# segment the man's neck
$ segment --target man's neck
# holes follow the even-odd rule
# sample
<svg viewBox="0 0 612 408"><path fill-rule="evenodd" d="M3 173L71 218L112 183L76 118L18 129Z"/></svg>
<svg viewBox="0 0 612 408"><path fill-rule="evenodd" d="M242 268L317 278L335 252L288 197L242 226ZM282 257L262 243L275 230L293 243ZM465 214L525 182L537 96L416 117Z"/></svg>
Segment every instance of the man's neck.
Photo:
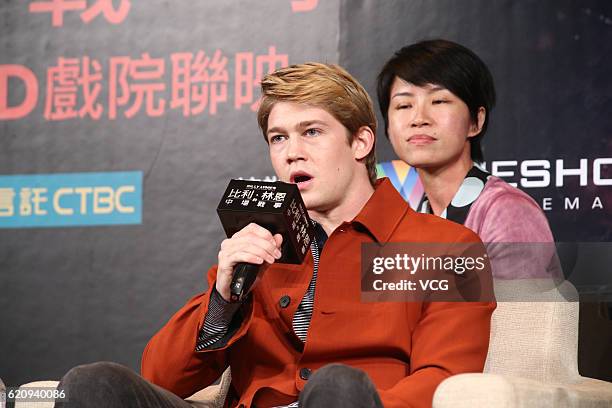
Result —
<svg viewBox="0 0 612 408"><path fill-rule="evenodd" d="M328 236L340 225L344 222L352 221L363 208L374 192L374 188L369 181L367 178L364 182L347 192L342 202L338 205L327 210L309 210L309 216L321 225Z"/></svg>
<svg viewBox="0 0 612 408"><path fill-rule="evenodd" d="M451 202L469 171L474 164L469 156L453 163L449 166L441 168L421 168L417 169L419 175L429 203L434 214L440 216Z"/></svg>

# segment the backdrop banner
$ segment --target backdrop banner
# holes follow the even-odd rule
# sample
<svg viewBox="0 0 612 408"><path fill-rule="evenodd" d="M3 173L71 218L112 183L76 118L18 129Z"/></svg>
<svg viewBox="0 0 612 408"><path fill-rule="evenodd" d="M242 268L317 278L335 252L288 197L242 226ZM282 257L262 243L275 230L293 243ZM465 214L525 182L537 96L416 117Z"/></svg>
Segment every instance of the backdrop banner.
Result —
<svg viewBox="0 0 612 408"><path fill-rule="evenodd" d="M255 0L194 2L159 0L138 1L120 0L7 0L0 4L0 316L0 376L8 386L39 379L58 379L74 365L109 359L138 370L145 343L190 297L206 289L205 273L216 261L219 244L225 236L215 210L230 178L275 179L256 117L261 76L283 66L308 61L339 63L363 83L375 102L375 79L384 62L401 46L426 38L448 38L472 48L491 67L499 97L484 144L487 169L529 193L545 211L557 240L570 243L612 241L612 117L609 112L612 89L612 3L592 0L496 1ZM423 191L415 170L397 160L381 128L378 133L379 174L388 176L410 204L418 202Z"/></svg>

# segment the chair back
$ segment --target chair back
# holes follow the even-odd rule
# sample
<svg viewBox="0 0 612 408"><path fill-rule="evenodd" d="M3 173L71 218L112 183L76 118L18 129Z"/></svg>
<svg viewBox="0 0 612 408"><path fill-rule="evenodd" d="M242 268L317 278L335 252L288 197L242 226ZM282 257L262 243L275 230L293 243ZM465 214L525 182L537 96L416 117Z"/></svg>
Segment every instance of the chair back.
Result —
<svg viewBox="0 0 612 408"><path fill-rule="evenodd" d="M549 383L558 382L569 382L579 377L577 361L578 339L578 317L579 306L577 293L573 285L568 281L556 282L550 279L519 279L515 280L495 280L494 285L498 305L492 316L490 344L484 372L522 377Z"/></svg>

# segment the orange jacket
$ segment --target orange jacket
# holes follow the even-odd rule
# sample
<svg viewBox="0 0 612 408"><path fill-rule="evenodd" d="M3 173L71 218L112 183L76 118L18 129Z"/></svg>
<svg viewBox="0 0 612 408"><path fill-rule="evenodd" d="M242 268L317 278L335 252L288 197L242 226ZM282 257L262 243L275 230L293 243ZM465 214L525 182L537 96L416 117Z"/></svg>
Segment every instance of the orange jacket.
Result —
<svg viewBox="0 0 612 408"><path fill-rule="evenodd" d="M305 345L292 332L292 319L312 277L313 261L311 255L300 265L273 265L264 272L252 295L252 300L241 308L242 322L226 344L218 349L195 352L196 340L208 307L211 292L198 295L188 301L148 343L142 358L142 376L184 398L214 382L229 364L232 370L232 389L227 404L266 407L294 402L306 383L299 375L302 368L314 370L329 363L338 362L365 370L376 386L385 407L431 407L434 390L442 380L453 374L482 371L488 347L491 314L495 307L495 302L403 302L361 303L360 253L362 242L480 242L475 234L462 226L437 217L413 212L387 179L378 183L376 191L355 219L338 227L329 237L321 254L315 293L314 309ZM208 287L214 287L216 266L208 271ZM289 295L289 305L279 300Z"/></svg>

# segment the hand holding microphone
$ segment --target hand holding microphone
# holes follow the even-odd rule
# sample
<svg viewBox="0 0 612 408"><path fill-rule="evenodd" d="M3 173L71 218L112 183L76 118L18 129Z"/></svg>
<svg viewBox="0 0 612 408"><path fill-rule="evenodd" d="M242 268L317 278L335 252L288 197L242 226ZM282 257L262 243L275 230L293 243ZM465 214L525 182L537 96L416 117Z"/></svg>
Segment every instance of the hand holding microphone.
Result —
<svg viewBox="0 0 612 408"><path fill-rule="evenodd" d="M230 287L234 273L234 268L237 264L244 263L261 266L261 270L281 258L282 235L278 234L273 235L270 231L252 222L236 233L230 238L226 239L221 243L221 247L218 255L218 265L216 287L219 294L227 301L232 301Z"/></svg>
<svg viewBox="0 0 612 408"><path fill-rule="evenodd" d="M314 231L297 185L280 182L270 182L243 180L231 180L217 209L218 214L228 238L222 242L219 259L216 289L225 300L234 302L244 299L255 281L261 265L269 265L275 262L301 264L314 238Z"/></svg>

